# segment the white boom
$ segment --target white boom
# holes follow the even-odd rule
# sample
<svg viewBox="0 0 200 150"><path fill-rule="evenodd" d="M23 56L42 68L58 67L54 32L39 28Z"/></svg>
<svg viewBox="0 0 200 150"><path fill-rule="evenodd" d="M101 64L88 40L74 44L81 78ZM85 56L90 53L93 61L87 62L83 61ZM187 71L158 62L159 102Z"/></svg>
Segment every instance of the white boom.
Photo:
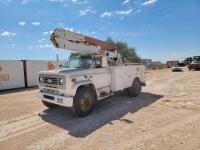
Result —
<svg viewBox="0 0 200 150"><path fill-rule="evenodd" d="M90 37L80 34L63 29L55 29L53 33L51 35L51 40L54 45L56 48L60 48L68 50L78 51L83 52L87 52L94 53L103 54L106 52L104 51L109 51L113 52L117 50L116 49L115 46L111 45L106 42Z"/></svg>
<svg viewBox="0 0 200 150"><path fill-rule="evenodd" d="M86 36L77 33L68 31L63 29L55 29L51 36L51 40L54 45L56 48L60 48L68 50L78 51L83 52L97 53L99 51L100 47L98 46L90 45L86 42L85 37Z"/></svg>

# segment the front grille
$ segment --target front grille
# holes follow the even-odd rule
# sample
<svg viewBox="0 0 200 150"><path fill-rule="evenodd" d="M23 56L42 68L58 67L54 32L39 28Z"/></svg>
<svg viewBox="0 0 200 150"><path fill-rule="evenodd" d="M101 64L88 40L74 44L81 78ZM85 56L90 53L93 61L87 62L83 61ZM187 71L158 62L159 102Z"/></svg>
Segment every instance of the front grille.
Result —
<svg viewBox="0 0 200 150"><path fill-rule="evenodd" d="M39 85L42 86L49 88L54 88L54 89L56 88L60 89L64 89L65 87L65 83L66 83L65 80L65 76L61 75L54 75L44 74L40 74L39 77ZM64 83L61 85L59 82L60 79L63 79L64 81ZM40 81L40 78L42 78L42 81Z"/></svg>
<svg viewBox="0 0 200 150"><path fill-rule="evenodd" d="M58 85L59 83L58 79L59 80L60 79L53 77L43 77L43 83L48 84L54 85Z"/></svg>

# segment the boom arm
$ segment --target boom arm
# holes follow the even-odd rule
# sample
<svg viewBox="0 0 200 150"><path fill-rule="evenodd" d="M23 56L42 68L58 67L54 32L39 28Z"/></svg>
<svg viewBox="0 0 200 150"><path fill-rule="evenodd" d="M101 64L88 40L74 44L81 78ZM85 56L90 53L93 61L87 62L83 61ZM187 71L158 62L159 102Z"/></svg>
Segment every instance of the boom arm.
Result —
<svg viewBox="0 0 200 150"><path fill-rule="evenodd" d="M85 52L95 53L104 54L105 51L115 51L115 47L103 41L97 39L82 35L77 33L62 29L55 29L53 33L51 35L51 40L55 47L57 48L61 48L63 49L76 51Z"/></svg>

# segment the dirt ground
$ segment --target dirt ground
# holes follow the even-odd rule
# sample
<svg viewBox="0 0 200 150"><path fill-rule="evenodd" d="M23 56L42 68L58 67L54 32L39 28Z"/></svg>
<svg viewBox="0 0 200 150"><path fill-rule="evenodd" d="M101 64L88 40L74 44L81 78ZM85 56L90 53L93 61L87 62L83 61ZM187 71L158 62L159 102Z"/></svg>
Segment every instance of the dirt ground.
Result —
<svg viewBox="0 0 200 150"><path fill-rule="evenodd" d="M142 93L136 98L127 97L122 94L118 94L107 100L98 103L92 114L84 118L74 118L69 108L59 108L50 110L43 106L37 96L37 89L21 90L12 92L0 93L0 149L3 150L29 149L27 150L48 149L52 150L59 149L63 149L67 150L74 149L78 150L83 149L87 150L118 149L126 149L135 150L139 149L158 150L200 150L200 71L187 71L187 68L184 68L184 72L173 72L169 69L147 71L147 86L143 88Z"/></svg>

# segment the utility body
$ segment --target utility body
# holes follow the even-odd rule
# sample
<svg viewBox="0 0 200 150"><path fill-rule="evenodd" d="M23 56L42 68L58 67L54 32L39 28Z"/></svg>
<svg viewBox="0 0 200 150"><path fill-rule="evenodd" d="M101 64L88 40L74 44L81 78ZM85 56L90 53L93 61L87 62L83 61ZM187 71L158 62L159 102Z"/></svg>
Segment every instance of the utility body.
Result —
<svg viewBox="0 0 200 150"><path fill-rule="evenodd" d="M51 40L55 46L55 47L60 48L82 52L92 53L92 55L83 55L70 57L69 61L65 63L64 67L62 69L47 71L41 71L38 78L39 84L39 96L45 106L52 108L60 105L67 107L71 107L74 114L81 117L88 115L93 109L96 101L103 99L112 95L118 91L122 91L126 90L129 95L134 97L140 93L142 84L144 86L146 82L145 77L145 66L141 64L135 64L131 63L127 64L123 63L120 54L116 51L114 46L110 45L103 41L102 41L76 33L68 31L61 29L55 29L51 36Z"/></svg>

